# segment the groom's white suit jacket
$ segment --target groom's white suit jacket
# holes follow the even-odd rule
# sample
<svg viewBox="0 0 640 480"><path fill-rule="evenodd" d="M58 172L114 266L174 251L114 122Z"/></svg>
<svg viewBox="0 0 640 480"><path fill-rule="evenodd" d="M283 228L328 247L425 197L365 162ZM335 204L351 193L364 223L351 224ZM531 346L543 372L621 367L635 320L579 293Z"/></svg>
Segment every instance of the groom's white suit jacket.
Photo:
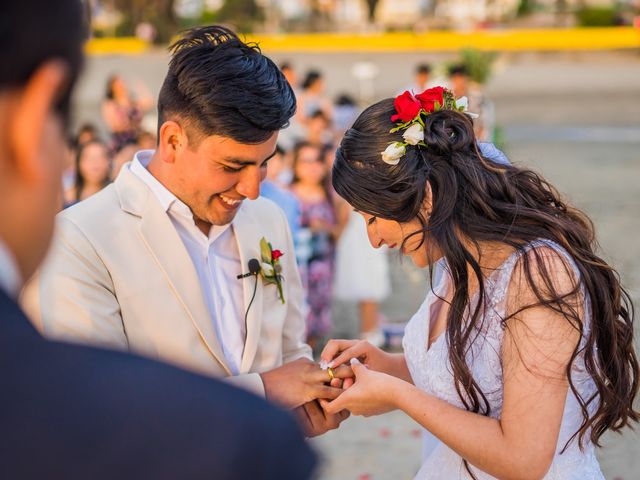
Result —
<svg viewBox="0 0 640 480"><path fill-rule="evenodd" d="M148 187L125 166L115 182L97 194L58 215L54 240L46 262L23 296L23 302L34 323L46 336L61 340L125 350L178 365L211 376L228 377L231 382L263 395L264 388L258 373L302 357L311 357L310 348L304 343L305 323L302 313L303 292L296 264L293 243L284 213L269 200L244 201L232 223L243 267L253 258L260 259L260 239L264 237L285 254L281 259L285 304L280 303L275 284L264 284L259 276L257 290L247 318L247 335L239 375L232 377L214 328L192 260L169 217ZM244 305L241 311L245 312L253 294L255 278L249 277L237 282L243 282Z"/></svg>

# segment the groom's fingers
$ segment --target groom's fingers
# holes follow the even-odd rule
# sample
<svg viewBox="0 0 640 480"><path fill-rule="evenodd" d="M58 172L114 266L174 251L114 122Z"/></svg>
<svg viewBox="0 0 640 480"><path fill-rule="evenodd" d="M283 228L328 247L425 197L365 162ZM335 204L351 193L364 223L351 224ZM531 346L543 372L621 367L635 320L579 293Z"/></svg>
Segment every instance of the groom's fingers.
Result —
<svg viewBox="0 0 640 480"><path fill-rule="evenodd" d="M343 386L344 380L343 380L339 378L334 378L334 379L330 381L329 385L332 387L339 388L343 388Z"/></svg>
<svg viewBox="0 0 640 480"><path fill-rule="evenodd" d="M336 388L324 385L317 385L312 388L312 394L315 399L322 398L332 400L339 397L343 390L340 388Z"/></svg>
<svg viewBox="0 0 640 480"><path fill-rule="evenodd" d="M327 383L336 378L341 379L349 378L354 376L351 367L347 365L343 365L332 369L333 377L331 375L328 370L322 370L318 368L314 371L312 376L309 377L310 381L316 383Z"/></svg>
<svg viewBox="0 0 640 480"><path fill-rule="evenodd" d="M332 401L327 401L321 402L322 407L328 414L333 415L341 411L345 410L345 395L337 398Z"/></svg>
<svg viewBox="0 0 640 480"><path fill-rule="evenodd" d="M344 379L354 377L354 375L353 371L351 367L347 365L341 365L340 367L336 368L333 369L335 379L336 378Z"/></svg>

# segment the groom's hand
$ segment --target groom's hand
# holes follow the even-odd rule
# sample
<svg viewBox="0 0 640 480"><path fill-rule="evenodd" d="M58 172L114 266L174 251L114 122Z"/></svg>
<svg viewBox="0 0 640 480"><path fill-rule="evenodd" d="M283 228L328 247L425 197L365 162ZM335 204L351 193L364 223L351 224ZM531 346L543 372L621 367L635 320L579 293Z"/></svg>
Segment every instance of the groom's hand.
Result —
<svg viewBox="0 0 640 480"><path fill-rule="evenodd" d="M346 410L334 414L330 414L324 411L317 400L305 404L294 409L294 413L306 437L312 437L320 435L332 429L337 429L342 421L349 417L350 413Z"/></svg>
<svg viewBox="0 0 640 480"><path fill-rule="evenodd" d="M260 374L264 385L266 398L290 410L320 398L332 400L338 397L343 389L328 385L331 379L327 371L321 369L319 365L308 359L299 359L282 366ZM345 378L354 375L349 367L344 366L333 370L335 378Z"/></svg>

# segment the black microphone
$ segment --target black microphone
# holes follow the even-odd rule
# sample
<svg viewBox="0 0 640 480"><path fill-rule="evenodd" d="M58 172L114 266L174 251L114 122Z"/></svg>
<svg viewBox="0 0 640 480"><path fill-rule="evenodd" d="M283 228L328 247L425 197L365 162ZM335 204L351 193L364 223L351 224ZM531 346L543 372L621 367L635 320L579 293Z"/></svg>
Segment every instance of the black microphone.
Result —
<svg viewBox="0 0 640 480"><path fill-rule="evenodd" d="M248 261L248 265L249 273L241 274L237 276L237 279L241 279L256 275L260 272L260 267L261 269L260 262L255 258L253 258Z"/></svg>
<svg viewBox="0 0 640 480"><path fill-rule="evenodd" d="M248 324L247 326L248 314L256 295L258 280L258 275L261 269L260 262L255 258L253 258L248 261L248 265L249 273L243 274L237 276L238 279L242 279L247 277L254 276L255 278L253 293L244 317L245 335L249 334L248 333Z"/></svg>

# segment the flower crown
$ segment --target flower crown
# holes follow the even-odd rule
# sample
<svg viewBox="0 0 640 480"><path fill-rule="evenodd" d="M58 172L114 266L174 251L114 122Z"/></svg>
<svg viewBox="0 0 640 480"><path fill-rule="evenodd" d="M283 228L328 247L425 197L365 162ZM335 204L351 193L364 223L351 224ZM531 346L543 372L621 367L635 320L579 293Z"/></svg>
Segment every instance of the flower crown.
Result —
<svg viewBox="0 0 640 480"><path fill-rule="evenodd" d="M424 142L424 120L429 114L441 110L450 110L463 112L476 119L479 115L467 111L468 103L467 97L462 97L456 100L454 96L448 89L438 86L426 90L420 94L414 95L411 91L406 91L394 99L394 106L397 113L391 117L391 121L396 123L396 127L389 131L393 133L404 130L403 136L404 142L392 142L381 155L384 162L390 165L397 165L406 152L406 146L411 145L427 146Z"/></svg>

